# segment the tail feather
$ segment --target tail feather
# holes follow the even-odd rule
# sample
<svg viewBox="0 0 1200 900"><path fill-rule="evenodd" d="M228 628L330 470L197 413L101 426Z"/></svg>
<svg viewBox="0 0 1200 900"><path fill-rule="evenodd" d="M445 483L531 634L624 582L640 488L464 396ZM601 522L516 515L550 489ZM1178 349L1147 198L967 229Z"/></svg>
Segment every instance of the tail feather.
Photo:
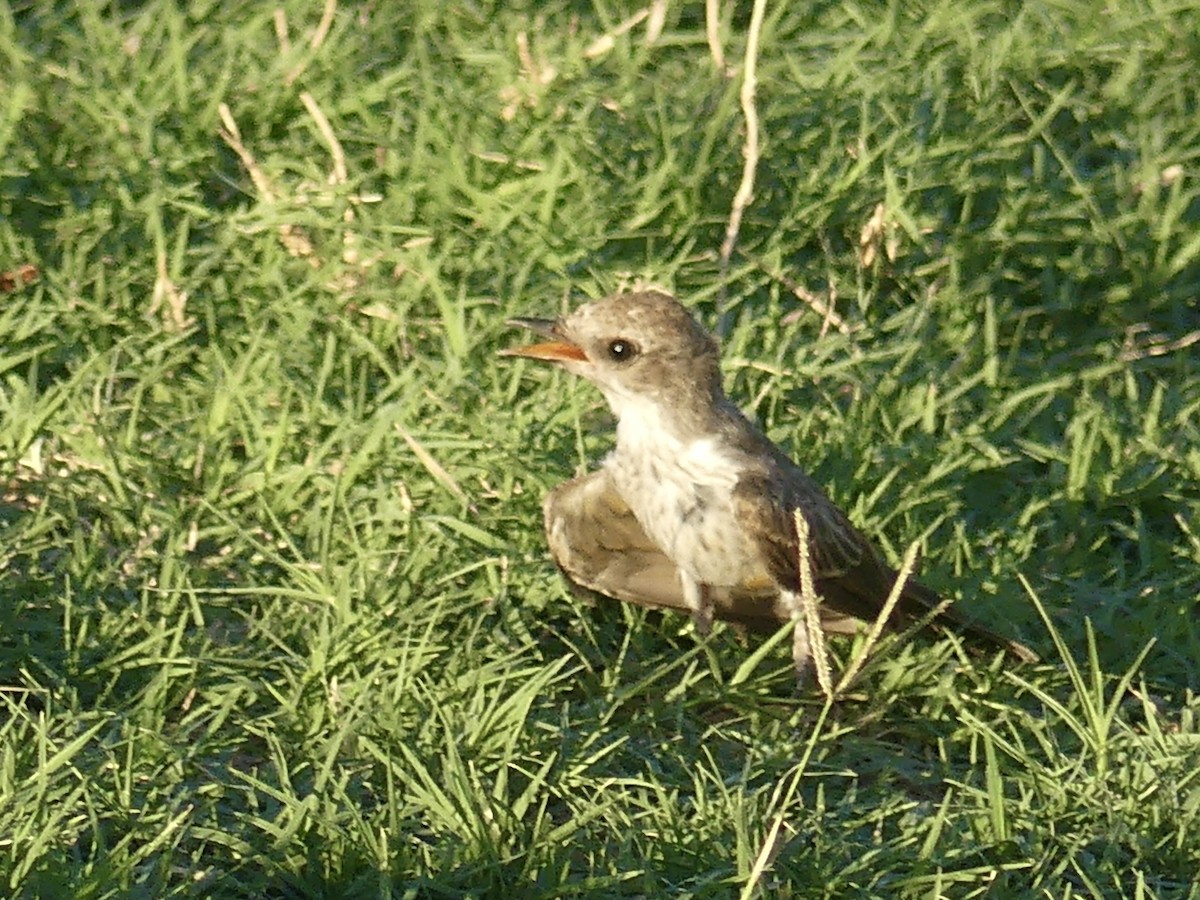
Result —
<svg viewBox="0 0 1200 900"><path fill-rule="evenodd" d="M913 624L917 624L923 619L928 619L929 626L935 629L959 634L982 643L986 643L1003 650L1015 660L1026 663L1036 663L1041 660L1034 651L1019 641L1001 635L975 622L969 620L954 606L953 601L944 599L931 589L919 582L911 580L905 584L902 595L907 614L905 619L913 619Z"/></svg>

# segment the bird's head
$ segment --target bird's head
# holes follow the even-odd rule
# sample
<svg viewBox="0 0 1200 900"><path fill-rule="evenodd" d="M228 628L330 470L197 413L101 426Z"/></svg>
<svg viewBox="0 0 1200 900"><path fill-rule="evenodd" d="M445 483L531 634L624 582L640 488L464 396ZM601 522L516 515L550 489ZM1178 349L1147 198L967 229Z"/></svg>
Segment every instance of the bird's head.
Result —
<svg viewBox="0 0 1200 900"><path fill-rule="evenodd" d="M617 295L583 305L569 315L557 319L521 318L510 320L510 324L528 328L549 341L506 351L502 354L554 362L596 384L618 416L631 404L649 402L663 406L691 396L708 403L721 391L717 344L677 299L660 291L644 291Z"/></svg>

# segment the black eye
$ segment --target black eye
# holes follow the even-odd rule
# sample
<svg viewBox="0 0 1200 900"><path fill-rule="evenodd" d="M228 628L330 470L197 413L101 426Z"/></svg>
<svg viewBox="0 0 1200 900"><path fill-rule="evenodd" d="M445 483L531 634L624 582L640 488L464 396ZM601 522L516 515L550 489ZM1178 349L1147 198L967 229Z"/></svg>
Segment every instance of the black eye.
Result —
<svg viewBox="0 0 1200 900"><path fill-rule="evenodd" d="M627 362L632 359L638 354L639 350L636 344L630 340L618 338L611 341L607 347L607 352L611 360L618 362Z"/></svg>

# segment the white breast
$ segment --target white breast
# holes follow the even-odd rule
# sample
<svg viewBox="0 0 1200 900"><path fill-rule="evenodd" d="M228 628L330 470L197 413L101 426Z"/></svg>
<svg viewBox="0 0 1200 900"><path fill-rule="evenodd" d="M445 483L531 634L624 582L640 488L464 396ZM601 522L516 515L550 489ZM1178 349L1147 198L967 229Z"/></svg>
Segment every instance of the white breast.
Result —
<svg viewBox="0 0 1200 900"><path fill-rule="evenodd" d="M749 576L747 572L755 557L733 515L731 497L739 476L738 464L715 437L703 437L685 442L674 435L664 424L652 403L642 401L624 404L620 414L617 448L605 462L617 487L647 533L678 566L699 582L714 585L737 584Z"/></svg>

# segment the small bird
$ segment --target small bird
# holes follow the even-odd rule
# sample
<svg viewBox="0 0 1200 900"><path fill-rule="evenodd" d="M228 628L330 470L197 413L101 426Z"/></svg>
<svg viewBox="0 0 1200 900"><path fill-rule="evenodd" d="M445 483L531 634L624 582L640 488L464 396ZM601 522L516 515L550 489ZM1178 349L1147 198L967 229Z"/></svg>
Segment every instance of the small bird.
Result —
<svg viewBox="0 0 1200 900"><path fill-rule="evenodd" d="M502 354L554 362L597 386L617 418L616 445L599 469L554 488L543 504L548 542L557 564L571 581L591 591L646 606L688 611L702 635L716 618L762 633L794 619L792 658L800 676L810 664L810 636L802 618L800 553L808 554L824 632L852 633L878 616L898 576L813 479L788 458L724 395L717 344L677 299L657 290L618 294L583 306L564 318L514 318L509 324L529 329L549 341L506 351ZM960 630L999 646L1021 661L1038 659L1027 647L964 620L925 585L908 579L894 613L900 625L933 615L930 626ZM801 548L795 516L798 510L808 525L808 546Z"/></svg>

